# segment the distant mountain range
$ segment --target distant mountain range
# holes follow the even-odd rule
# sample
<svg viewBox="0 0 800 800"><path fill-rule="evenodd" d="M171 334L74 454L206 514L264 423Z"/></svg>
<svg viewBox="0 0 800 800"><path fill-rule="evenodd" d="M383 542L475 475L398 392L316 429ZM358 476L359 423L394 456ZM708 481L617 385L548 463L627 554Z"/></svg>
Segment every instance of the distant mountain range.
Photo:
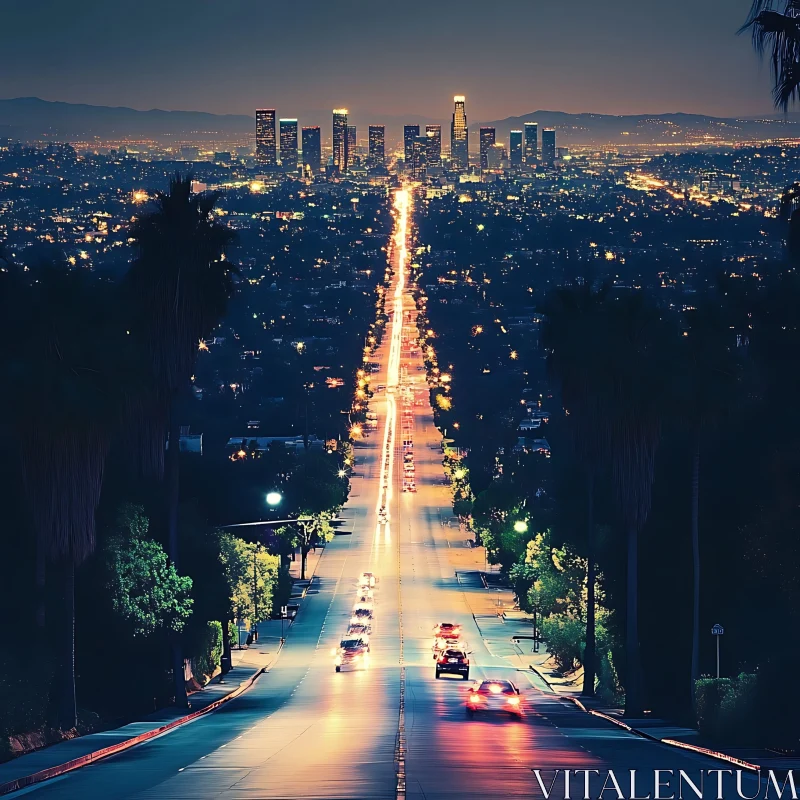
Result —
<svg viewBox="0 0 800 800"><path fill-rule="evenodd" d="M254 118L246 115L221 115L191 111L137 110L124 107L110 107L47 101L36 98L0 99L0 136L29 141L66 141L75 142L139 140L145 139L166 142L245 142L254 135ZM474 132L483 125L496 127L499 141L507 141L510 130L523 128L524 122L538 122L541 128L556 127L558 144L571 145L629 144L634 145L665 144L681 145L705 140L742 141L800 137L800 114L790 114L785 117L725 118L679 113L636 115L571 114L551 111L539 111L500 120L471 123L470 130ZM436 119L417 116L364 115L355 111L350 121L359 127L359 140L364 140L368 123L386 123L389 143L402 140L402 124L442 124L445 143L448 139L449 119ZM301 125L322 125L324 138L329 137L330 111L312 110L299 115ZM475 135L473 147L478 147Z"/></svg>

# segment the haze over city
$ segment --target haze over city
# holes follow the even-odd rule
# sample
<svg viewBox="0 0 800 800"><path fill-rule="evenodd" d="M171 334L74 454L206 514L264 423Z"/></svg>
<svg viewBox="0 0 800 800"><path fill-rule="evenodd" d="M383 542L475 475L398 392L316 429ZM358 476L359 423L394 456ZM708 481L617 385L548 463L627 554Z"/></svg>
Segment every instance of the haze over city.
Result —
<svg viewBox="0 0 800 800"><path fill-rule="evenodd" d="M515 0L493 5L480 0L408 0L385 11L367 0L309 1L300 4L237 0L225 3L143 0L134 6L91 0L30 3L8 0L0 12L6 36L0 97L34 96L75 103L252 114L255 107L277 107L298 118L344 105L358 115L415 114L439 120L448 114L448 98L466 93L474 120L498 119L541 109L615 114L685 112L729 116L770 113L767 69L759 71L746 39L734 36L750 5L743 0L674 0L667 5L626 0L554 2Z"/></svg>

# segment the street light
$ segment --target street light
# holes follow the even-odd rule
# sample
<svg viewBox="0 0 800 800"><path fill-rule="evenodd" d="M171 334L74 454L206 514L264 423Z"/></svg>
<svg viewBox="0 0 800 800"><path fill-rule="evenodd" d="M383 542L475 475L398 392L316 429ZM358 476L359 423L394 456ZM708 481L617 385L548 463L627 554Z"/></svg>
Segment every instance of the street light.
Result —
<svg viewBox="0 0 800 800"><path fill-rule="evenodd" d="M269 506L274 507L280 504L282 500L282 496L279 492L275 491L270 491L266 496L266 501Z"/></svg>
<svg viewBox="0 0 800 800"><path fill-rule="evenodd" d="M340 469L338 472L338 476L341 478L344 478L346 474L345 470L344 469Z"/></svg>
<svg viewBox="0 0 800 800"><path fill-rule="evenodd" d="M521 534L526 532L528 529L528 525L526 521L522 520L519 520L514 523L514 531Z"/></svg>

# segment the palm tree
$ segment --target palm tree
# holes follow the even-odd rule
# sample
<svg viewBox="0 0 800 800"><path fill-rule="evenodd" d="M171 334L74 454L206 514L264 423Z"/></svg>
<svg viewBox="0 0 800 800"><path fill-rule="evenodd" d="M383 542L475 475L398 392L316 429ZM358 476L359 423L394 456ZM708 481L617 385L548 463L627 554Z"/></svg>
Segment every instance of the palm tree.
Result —
<svg viewBox="0 0 800 800"><path fill-rule="evenodd" d="M796 0L753 0L750 13L747 20L739 32L751 30L754 47L760 57L768 48L773 81L773 100L776 108L786 112L790 104L796 101L800 96L800 3ZM775 6L782 7L782 11L775 10Z"/></svg>
<svg viewBox="0 0 800 800"><path fill-rule="evenodd" d="M640 293L636 293L614 301L609 317L606 343L610 357L608 364L613 390L610 399L610 445L613 475L626 537L626 696L625 715L639 717L643 710L643 693L638 624L638 540L650 511L654 476L655 454L660 437L662 414L669 378L667 329L656 308L647 302Z"/></svg>
<svg viewBox="0 0 800 800"><path fill-rule="evenodd" d="M225 260L225 251L234 238L233 232L217 221L213 213L218 197L213 194L193 194L191 190L192 177L176 174L170 182L169 192L157 194L154 207L137 220L131 233L138 253L125 280L132 312L131 329L147 355L152 380L131 403L131 415L139 432L137 452L144 472L158 476L165 474L166 523L169 558L175 567L179 568L178 528L180 419L178 409L181 396L188 392L200 341L208 337L224 316L234 288L235 266ZM182 652L177 636L173 643L173 672L176 705L186 705ZM169 444L164 465L164 442L168 438Z"/></svg>
<svg viewBox="0 0 800 800"><path fill-rule="evenodd" d="M595 479L608 452L609 441L607 400L609 395L608 372L603 365L608 354L602 343L605 316L608 312L609 288L605 285L595 291L588 280L579 285L557 289L548 297L544 309L545 317L541 340L548 351L548 372L560 389L576 454L586 473L587 483L587 598L586 643L583 660L584 670L583 696L593 696L595 691L596 665L596 571L594 507L594 489Z"/></svg>
<svg viewBox="0 0 800 800"><path fill-rule="evenodd" d="M691 671L691 700L693 712L695 708L695 686L700 674L699 666L701 566L700 553L699 518L701 449L706 430L715 426L736 402L738 374L735 352L735 337L724 311L722 298L713 295L687 313L687 329L683 341L684 347L679 360L686 373L678 383L688 393L681 404L688 419L692 435L691 498L691 531L693 567L692 642Z"/></svg>
<svg viewBox="0 0 800 800"><path fill-rule="evenodd" d="M74 728L76 720L74 629L75 621L74 590L75 570L93 551L95 544L95 512L99 502L106 451L120 417L124 387L117 365L117 349L124 333L115 314L111 287L87 278L84 272L70 271L62 256L47 254L39 257L26 271L9 264L2 270L3 324L17 344L4 352L5 411L14 422L21 459L21 468L37 541L37 589L42 590L45 558L55 565L63 586L57 631L58 669L56 674L57 722L62 729Z"/></svg>
<svg viewBox="0 0 800 800"><path fill-rule="evenodd" d="M781 198L779 218L785 229L786 252L790 263L796 269L800 264L800 183L796 182L785 188Z"/></svg>

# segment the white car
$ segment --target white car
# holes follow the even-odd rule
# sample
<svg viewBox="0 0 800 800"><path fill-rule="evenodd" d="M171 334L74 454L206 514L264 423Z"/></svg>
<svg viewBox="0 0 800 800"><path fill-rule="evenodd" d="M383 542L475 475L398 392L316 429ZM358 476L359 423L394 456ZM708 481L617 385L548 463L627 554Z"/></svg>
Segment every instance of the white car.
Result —
<svg viewBox="0 0 800 800"><path fill-rule="evenodd" d="M377 579L373 572L365 572L360 575L359 581L359 585L363 587L374 588L377 582Z"/></svg>

